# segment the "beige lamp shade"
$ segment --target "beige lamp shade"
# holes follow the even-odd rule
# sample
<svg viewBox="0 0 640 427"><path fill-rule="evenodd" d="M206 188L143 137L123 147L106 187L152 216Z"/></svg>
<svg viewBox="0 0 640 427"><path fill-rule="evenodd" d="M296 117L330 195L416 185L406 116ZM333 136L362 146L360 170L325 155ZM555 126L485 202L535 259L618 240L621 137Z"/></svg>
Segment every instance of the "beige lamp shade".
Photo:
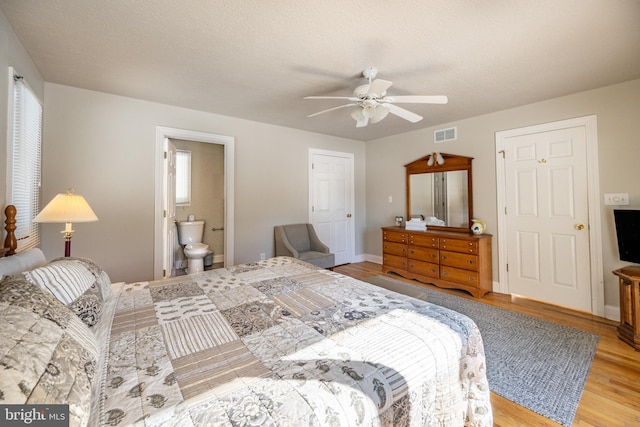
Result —
<svg viewBox="0 0 640 427"><path fill-rule="evenodd" d="M74 193L73 189L69 189L67 193L61 193L55 196L34 219L33 222L46 223L63 223L86 222L91 222L98 221L98 218L83 196Z"/></svg>
<svg viewBox="0 0 640 427"><path fill-rule="evenodd" d="M65 236L65 257L69 257L71 250L71 238L74 231L72 228L72 223L77 222L91 222L98 221L98 218L82 195L75 194L73 189L69 188L67 193L56 195L32 221L42 223L66 223L65 229L61 231Z"/></svg>

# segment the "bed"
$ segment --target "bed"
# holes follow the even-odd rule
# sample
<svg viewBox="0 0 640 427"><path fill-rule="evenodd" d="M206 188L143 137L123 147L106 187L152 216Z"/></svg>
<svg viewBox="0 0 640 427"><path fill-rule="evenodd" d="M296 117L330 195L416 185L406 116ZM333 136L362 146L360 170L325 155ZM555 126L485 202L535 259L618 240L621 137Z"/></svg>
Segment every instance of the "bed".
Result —
<svg viewBox="0 0 640 427"><path fill-rule="evenodd" d="M40 254L27 270L4 275L0 283L0 359L0 403L68 403L71 425L124 426L378 426L493 426L482 339L474 322L454 311L362 282L285 256L157 281L133 283L111 283L107 273L92 261L84 258L59 258L46 263ZM9 264L18 254L0 261Z"/></svg>

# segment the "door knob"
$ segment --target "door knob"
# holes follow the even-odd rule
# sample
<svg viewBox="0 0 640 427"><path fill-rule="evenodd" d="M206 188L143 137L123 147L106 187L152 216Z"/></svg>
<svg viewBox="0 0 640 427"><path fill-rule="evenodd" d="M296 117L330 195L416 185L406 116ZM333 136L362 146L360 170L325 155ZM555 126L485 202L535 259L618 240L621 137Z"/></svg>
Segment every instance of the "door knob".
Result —
<svg viewBox="0 0 640 427"><path fill-rule="evenodd" d="M347 216L347 218L351 218L352 216L352 214L348 213Z"/></svg>
<svg viewBox="0 0 640 427"><path fill-rule="evenodd" d="M583 230L585 227L585 225L583 224L578 224L574 227L578 230Z"/></svg>

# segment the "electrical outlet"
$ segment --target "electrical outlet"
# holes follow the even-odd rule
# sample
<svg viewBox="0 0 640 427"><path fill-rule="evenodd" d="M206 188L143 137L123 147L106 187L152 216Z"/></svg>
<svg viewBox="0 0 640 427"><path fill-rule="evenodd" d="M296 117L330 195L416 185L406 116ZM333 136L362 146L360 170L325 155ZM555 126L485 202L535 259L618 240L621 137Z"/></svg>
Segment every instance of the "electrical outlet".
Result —
<svg viewBox="0 0 640 427"><path fill-rule="evenodd" d="M605 205L629 205L629 197L628 193L608 193L604 195Z"/></svg>
<svg viewBox="0 0 640 427"><path fill-rule="evenodd" d="M392 198L391 194L389 197L388 195L388 203L392 203L393 198Z"/></svg>
<svg viewBox="0 0 640 427"><path fill-rule="evenodd" d="M260 260L265 260L266 258L265 253L260 253Z"/></svg>

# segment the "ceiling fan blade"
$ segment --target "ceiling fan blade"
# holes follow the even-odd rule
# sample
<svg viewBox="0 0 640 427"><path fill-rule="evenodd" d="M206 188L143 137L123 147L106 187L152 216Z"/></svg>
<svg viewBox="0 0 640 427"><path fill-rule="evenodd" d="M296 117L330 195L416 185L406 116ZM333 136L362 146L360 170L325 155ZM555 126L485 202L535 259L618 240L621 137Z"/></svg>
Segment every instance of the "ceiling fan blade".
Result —
<svg viewBox="0 0 640 427"><path fill-rule="evenodd" d="M406 96L388 96L383 98L380 102L399 103L418 103L441 104L447 104L448 100L447 96L429 96L411 95Z"/></svg>
<svg viewBox="0 0 640 427"><path fill-rule="evenodd" d="M409 121L413 123L419 122L423 117L419 115L405 109L389 103L381 104L388 108L390 113Z"/></svg>
<svg viewBox="0 0 640 427"><path fill-rule="evenodd" d="M339 109L356 105L358 105L358 103L348 103L350 104L346 104L335 107L318 112L311 114L307 116L309 118L314 117L321 114L331 111Z"/></svg>
<svg viewBox="0 0 640 427"><path fill-rule="evenodd" d="M339 96L307 96L302 99L337 99L353 101L358 101L359 99L355 97Z"/></svg>
<svg viewBox="0 0 640 427"><path fill-rule="evenodd" d="M375 98L382 97L388 88L393 84L392 82L380 79L374 79L371 83L367 92L367 96Z"/></svg>

